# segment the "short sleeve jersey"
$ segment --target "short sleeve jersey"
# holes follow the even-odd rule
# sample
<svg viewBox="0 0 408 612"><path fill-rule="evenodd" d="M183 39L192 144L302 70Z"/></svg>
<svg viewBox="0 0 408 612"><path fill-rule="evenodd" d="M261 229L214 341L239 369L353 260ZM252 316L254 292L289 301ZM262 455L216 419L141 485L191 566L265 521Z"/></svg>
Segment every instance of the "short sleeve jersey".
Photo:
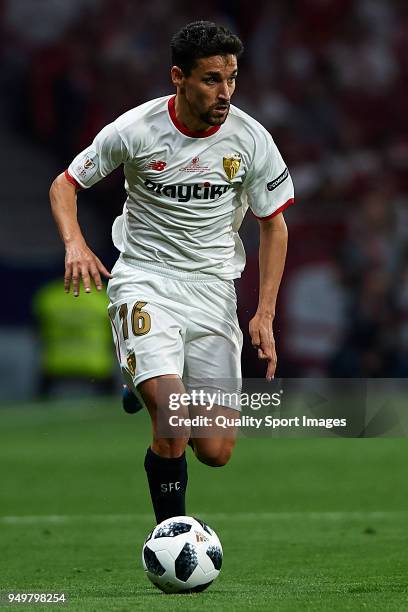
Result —
<svg viewBox="0 0 408 612"><path fill-rule="evenodd" d="M92 143L72 161L66 174L67 178L82 188L89 188L123 163L127 196L122 215L115 220L112 231L113 242L126 261L136 260L186 271L213 274L222 279L231 279L239 277L245 265L245 254L238 230L249 206L257 218L271 218L294 202L293 184L287 168L272 138L263 126L244 112L231 105L229 114L223 125L211 127L208 131L191 132L177 120L175 109L175 96L167 96L150 101L127 112L101 130Z"/></svg>

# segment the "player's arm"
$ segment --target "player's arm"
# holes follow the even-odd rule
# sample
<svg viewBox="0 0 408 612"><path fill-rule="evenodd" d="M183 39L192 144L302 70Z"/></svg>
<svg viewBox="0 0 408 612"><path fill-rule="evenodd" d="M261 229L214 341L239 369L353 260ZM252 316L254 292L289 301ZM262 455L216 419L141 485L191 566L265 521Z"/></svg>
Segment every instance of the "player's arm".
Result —
<svg viewBox="0 0 408 612"><path fill-rule="evenodd" d="M91 145L76 156L65 173L59 175L52 184L50 191L50 196L52 212L65 246L66 251L65 264L65 278L64 283L65 291L69 292L72 281L74 295L78 297L81 279L86 292L91 291L91 278L99 291L102 287L101 274L107 278L111 277L109 272L98 258L88 247L81 231L77 218L77 205L76 190L90 188L108 175L128 158L128 150L114 122L104 127L96 136Z"/></svg>
<svg viewBox="0 0 408 612"><path fill-rule="evenodd" d="M61 173L53 182L50 189L50 198L52 213L65 246L65 264L64 287L65 291L69 292L72 281L74 296L79 295L81 277L86 292L91 292L91 277L98 291L102 289L101 274L107 278L111 277L109 272L98 258L88 247L81 231L77 218L77 202L76 187Z"/></svg>
<svg viewBox="0 0 408 612"><path fill-rule="evenodd" d="M259 300L257 310L249 325L249 329L253 346L258 349L258 357L268 361L266 377L269 381L274 376L277 360L272 326L275 314L276 302L286 257L288 234L286 225L282 212L269 219L259 219L260 234L259 263L260 282L259 291Z"/></svg>

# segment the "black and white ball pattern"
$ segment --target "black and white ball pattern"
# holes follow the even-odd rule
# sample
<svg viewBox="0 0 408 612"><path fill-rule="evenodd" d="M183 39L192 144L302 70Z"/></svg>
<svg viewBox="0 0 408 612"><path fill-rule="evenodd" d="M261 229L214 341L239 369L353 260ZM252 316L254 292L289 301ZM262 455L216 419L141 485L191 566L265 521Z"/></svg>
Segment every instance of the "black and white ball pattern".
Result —
<svg viewBox="0 0 408 612"><path fill-rule="evenodd" d="M214 565L215 569L219 570L221 569L223 556L221 548L215 545L213 545L208 547L206 553L210 558L212 561Z"/></svg>
<svg viewBox="0 0 408 612"><path fill-rule="evenodd" d="M181 522L171 522L155 530L154 531L154 538L169 537L175 537L180 534L189 532L191 529L191 525Z"/></svg>
<svg viewBox="0 0 408 612"><path fill-rule="evenodd" d="M188 580L198 564L198 557L196 548L192 543L186 542L180 552L175 561L175 574L178 579L184 582Z"/></svg>
<svg viewBox="0 0 408 612"><path fill-rule="evenodd" d="M145 546L143 550L144 561L149 572L157 576L162 576L166 570L161 564L156 555L149 547Z"/></svg>

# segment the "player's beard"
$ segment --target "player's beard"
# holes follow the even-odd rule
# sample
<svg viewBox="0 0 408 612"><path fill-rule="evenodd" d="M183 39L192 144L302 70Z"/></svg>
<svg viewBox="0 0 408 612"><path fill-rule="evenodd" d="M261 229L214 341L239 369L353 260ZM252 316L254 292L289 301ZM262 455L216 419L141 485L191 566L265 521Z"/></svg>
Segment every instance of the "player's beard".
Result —
<svg viewBox="0 0 408 612"><path fill-rule="evenodd" d="M228 115L230 107L230 104L220 105L220 103L213 105L204 113L200 114L200 120L207 124L211 126L222 125L225 121ZM223 114L218 117L213 115L213 111L218 109L218 107L222 107L226 110Z"/></svg>

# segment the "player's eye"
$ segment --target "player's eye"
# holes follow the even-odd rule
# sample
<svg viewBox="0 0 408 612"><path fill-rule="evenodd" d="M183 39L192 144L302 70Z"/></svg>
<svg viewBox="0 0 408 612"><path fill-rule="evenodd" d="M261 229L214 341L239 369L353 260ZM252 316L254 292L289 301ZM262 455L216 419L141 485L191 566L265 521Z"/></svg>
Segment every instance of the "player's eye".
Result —
<svg viewBox="0 0 408 612"><path fill-rule="evenodd" d="M214 77L208 77L204 79L204 83L205 82L209 84L214 84L216 81Z"/></svg>

